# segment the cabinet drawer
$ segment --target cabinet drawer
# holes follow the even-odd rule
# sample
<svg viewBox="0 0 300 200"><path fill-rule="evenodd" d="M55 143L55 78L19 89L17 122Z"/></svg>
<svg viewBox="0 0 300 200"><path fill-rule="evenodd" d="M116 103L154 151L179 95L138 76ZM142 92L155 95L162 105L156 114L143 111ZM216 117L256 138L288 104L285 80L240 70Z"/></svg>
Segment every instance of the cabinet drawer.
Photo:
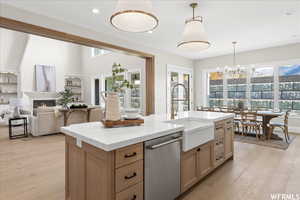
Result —
<svg viewBox="0 0 300 200"><path fill-rule="evenodd" d="M228 119L228 121L227 119L225 123L226 127L230 127L233 126L233 119Z"/></svg>
<svg viewBox="0 0 300 200"><path fill-rule="evenodd" d="M140 144L137 144L126 147L116 150L116 156L115 154L116 164L116 168L135 162L135 161L143 159L143 143L138 143Z"/></svg>
<svg viewBox="0 0 300 200"><path fill-rule="evenodd" d="M217 130L221 129L225 127L225 125L224 121L217 121L219 122L215 122L215 130Z"/></svg>
<svg viewBox="0 0 300 200"><path fill-rule="evenodd" d="M143 182L141 182L123 191L116 194L116 200L143 200Z"/></svg>
<svg viewBox="0 0 300 200"><path fill-rule="evenodd" d="M215 132L215 138L217 139L221 138L220 139L224 137L224 128L222 127L223 128L216 129Z"/></svg>
<svg viewBox="0 0 300 200"><path fill-rule="evenodd" d="M116 192L119 192L129 187L142 181L143 179L143 160L141 160L131 164L117 169L115 179L117 180L115 181L116 187Z"/></svg>

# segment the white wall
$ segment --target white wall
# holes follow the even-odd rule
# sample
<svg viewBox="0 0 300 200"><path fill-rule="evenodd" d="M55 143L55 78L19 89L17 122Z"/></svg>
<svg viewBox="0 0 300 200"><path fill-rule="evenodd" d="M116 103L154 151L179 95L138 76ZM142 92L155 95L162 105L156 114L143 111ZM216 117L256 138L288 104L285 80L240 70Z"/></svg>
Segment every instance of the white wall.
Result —
<svg viewBox="0 0 300 200"><path fill-rule="evenodd" d="M28 34L23 33L9 30L7 29L0 28L0 71L17 72L19 72L19 67L22 60L24 51L27 43L28 38Z"/></svg>
<svg viewBox="0 0 300 200"><path fill-rule="evenodd" d="M91 57L91 47L82 47L82 73L84 76L84 100L88 103L92 103L92 93L93 88L92 87L94 78L98 78L101 79L101 76L111 74L112 67L113 63L121 64L124 67L129 70L137 69L141 70L141 72L145 73L145 59L134 56L131 56L112 52L108 54Z"/></svg>
<svg viewBox="0 0 300 200"><path fill-rule="evenodd" d="M278 63L287 63L291 60L300 59L300 43L289 45L284 46L269 48L246 52L238 53L236 56L237 60L237 64L241 65L250 66L253 64L258 65L266 65L270 64L275 65ZM232 66L233 59L232 55L224 55L226 56L221 56L204 59L196 61L195 62L195 105L198 106L204 105L204 98L206 98L206 84L204 75L203 71L210 69L223 68L226 66Z"/></svg>
<svg viewBox="0 0 300 200"><path fill-rule="evenodd" d="M161 102L165 102L166 96L166 70L167 64L177 65L178 66L193 67L193 61L190 59L188 59L162 51L131 43L125 40L119 38L115 38L108 35L74 25L73 25L47 17L35 14L9 6L0 3L0 7L1 11L0 14L5 17L10 18L45 27L81 36L117 45L128 48L146 52L155 55L155 89L156 87L155 95L155 99L156 113L162 113L166 112L166 104Z"/></svg>
<svg viewBox="0 0 300 200"><path fill-rule="evenodd" d="M35 91L35 64L48 65L55 66L56 74L56 91L60 91L64 90L64 81L65 75L72 74L81 74L81 47L73 44L55 40L37 36L29 35L29 38L27 44L20 67L21 77L21 91L25 92L28 91Z"/></svg>

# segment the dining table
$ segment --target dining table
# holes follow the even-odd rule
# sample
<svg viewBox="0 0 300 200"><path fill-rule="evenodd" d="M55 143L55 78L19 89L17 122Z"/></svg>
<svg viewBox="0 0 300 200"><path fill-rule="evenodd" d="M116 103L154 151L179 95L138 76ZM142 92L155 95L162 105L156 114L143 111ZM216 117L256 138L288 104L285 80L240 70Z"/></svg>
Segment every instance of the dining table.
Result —
<svg viewBox="0 0 300 200"><path fill-rule="evenodd" d="M283 112L269 111L257 111L257 116L261 116L262 118L262 125L263 133L265 137L265 138L269 138L267 136L269 132L269 129L268 124L270 123L271 119L282 116L286 113ZM274 139L282 139L276 135L272 133L271 138Z"/></svg>

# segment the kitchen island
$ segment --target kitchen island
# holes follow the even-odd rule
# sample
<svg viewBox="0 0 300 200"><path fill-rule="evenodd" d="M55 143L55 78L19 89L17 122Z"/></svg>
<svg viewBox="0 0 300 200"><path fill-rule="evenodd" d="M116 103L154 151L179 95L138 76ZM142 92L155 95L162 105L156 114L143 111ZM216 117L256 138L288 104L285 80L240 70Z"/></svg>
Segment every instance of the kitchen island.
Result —
<svg viewBox="0 0 300 200"><path fill-rule="evenodd" d="M226 113L217 113L207 112L191 111L178 114L177 120L170 120L168 115L154 115L146 117L144 125L140 126L116 128L108 129L103 127L101 123L97 122L73 125L67 127L63 127L60 131L66 134L66 199L75 200L148 200L160 198L154 195L170 195L164 198L172 198L176 193L176 197L186 191L202 179L227 160L233 158L233 115ZM165 187L158 187L160 182L166 180L170 180L172 184ZM169 162L173 164L168 166L168 170L164 169ZM168 137L168 142L162 140ZM179 143L183 137L183 144ZM159 144L155 142L161 140ZM158 176L152 173L157 173Z"/></svg>

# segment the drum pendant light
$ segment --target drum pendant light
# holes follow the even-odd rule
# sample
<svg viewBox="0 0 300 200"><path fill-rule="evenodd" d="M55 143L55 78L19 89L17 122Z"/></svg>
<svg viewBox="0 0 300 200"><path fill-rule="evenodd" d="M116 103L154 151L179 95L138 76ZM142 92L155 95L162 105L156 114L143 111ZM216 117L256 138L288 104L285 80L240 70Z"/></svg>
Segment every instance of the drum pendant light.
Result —
<svg viewBox="0 0 300 200"><path fill-rule="evenodd" d="M192 19L186 20L185 24L185 28L183 34L183 36L181 42L176 46L178 47L192 52L196 52L204 50L210 47L210 43L207 38L204 28L203 23L203 18L199 16L195 17L195 8L196 8L198 4L197 3L193 3L189 5L192 7L193 11L193 15Z"/></svg>
<svg viewBox="0 0 300 200"><path fill-rule="evenodd" d="M137 33L151 31L155 29L158 25L159 21L157 17L153 14L151 0L140 0L136 1L130 0L118 0L118 1L115 12L110 18L110 21L113 26L118 29L124 31Z"/></svg>

